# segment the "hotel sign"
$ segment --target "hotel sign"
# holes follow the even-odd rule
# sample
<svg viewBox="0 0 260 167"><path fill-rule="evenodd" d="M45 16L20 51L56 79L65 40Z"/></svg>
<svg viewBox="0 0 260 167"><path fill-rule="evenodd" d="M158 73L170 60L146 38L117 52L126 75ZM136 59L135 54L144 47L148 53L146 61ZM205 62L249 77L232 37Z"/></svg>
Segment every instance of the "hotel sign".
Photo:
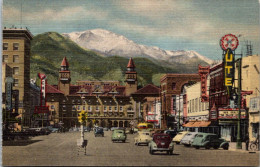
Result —
<svg viewBox="0 0 260 167"><path fill-rule="evenodd" d="M222 108L219 108L218 115L218 119L238 119L239 109L237 108L232 108L234 109L230 108L226 109ZM240 111L241 113L240 118L242 119L246 119L246 111L245 109L241 109Z"/></svg>

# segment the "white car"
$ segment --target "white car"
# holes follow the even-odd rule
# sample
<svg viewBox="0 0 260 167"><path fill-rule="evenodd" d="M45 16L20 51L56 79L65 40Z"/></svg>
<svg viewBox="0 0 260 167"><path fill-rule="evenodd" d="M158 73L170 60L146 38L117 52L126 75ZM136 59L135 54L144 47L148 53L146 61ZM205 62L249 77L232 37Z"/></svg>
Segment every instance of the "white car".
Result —
<svg viewBox="0 0 260 167"><path fill-rule="evenodd" d="M134 141L135 145L139 146L140 144L144 144L148 145L151 140L152 140L151 133L146 131L142 132L144 131L140 131L139 133L138 131L137 137L134 138Z"/></svg>
<svg viewBox="0 0 260 167"><path fill-rule="evenodd" d="M190 132L188 133L182 138L180 143L186 146L191 146L191 144L194 139L198 133L199 132Z"/></svg>

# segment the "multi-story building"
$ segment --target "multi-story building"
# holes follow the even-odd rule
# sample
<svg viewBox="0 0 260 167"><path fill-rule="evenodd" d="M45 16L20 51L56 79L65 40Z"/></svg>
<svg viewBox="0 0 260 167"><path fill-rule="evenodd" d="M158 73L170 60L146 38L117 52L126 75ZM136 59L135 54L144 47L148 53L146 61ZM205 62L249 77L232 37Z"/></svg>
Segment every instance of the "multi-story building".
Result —
<svg viewBox="0 0 260 167"><path fill-rule="evenodd" d="M252 56L247 56L242 58L242 68L241 72L242 72L241 76L242 94L242 99L244 103L241 104L246 106L241 106L248 109L248 117L249 119L248 130L250 141L254 141L259 134L259 105L260 87L259 89L260 83L260 56L258 55L250 55ZM236 68L235 75L237 79L238 77L238 71Z"/></svg>
<svg viewBox="0 0 260 167"><path fill-rule="evenodd" d="M49 107L51 120L51 124L56 124L62 121L66 127L72 127L78 125L78 112L83 111L87 111L89 120L87 123L89 125L97 124L104 127L113 127L111 126L120 127L128 127L133 121L136 115L133 105L134 102L130 95L137 91L137 74L135 71L135 66L132 57L129 61L125 75L126 75L126 86L120 85L118 81L77 81L77 85L70 85L71 80L70 75L69 64L65 56L61 64L61 68L59 72L59 78L58 85L47 85L47 91L46 100Z"/></svg>
<svg viewBox="0 0 260 167"><path fill-rule="evenodd" d="M161 77L160 81L161 87L161 92L162 112L162 118L161 123L162 121L162 127L164 128L168 127L169 128L176 128L176 124L174 124L176 115L176 95L180 95L181 94L183 90L185 85L200 81L200 77L199 74L166 74Z"/></svg>
<svg viewBox="0 0 260 167"><path fill-rule="evenodd" d="M3 49L2 62L5 62L6 67L10 68L12 72L11 76L13 79L13 90L16 90L16 95L17 93L19 98L18 100L19 104L18 109L18 114L20 114L23 119L23 125L29 125L30 117L27 117L28 113L30 113L30 53L31 41L33 36L28 29L4 28L3 31ZM2 80L2 85L4 85L5 79Z"/></svg>

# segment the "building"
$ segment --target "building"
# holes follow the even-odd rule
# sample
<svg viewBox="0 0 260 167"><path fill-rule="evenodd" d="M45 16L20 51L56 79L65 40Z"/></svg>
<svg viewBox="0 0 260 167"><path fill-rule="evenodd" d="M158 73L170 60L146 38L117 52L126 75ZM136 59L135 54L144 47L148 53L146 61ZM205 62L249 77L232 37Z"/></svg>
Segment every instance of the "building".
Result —
<svg viewBox="0 0 260 167"><path fill-rule="evenodd" d="M149 84L139 89L136 92L131 94L132 97L134 101L134 107L136 111L137 115L136 120L137 118L138 122L153 122L157 128L158 127L161 125L161 120L158 119L161 118L161 109L160 94L160 90L157 86L150 84Z"/></svg>
<svg viewBox="0 0 260 167"><path fill-rule="evenodd" d="M16 90L15 94L18 95L18 113L22 119L21 125L22 124L26 126L29 126L30 121L30 117L28 117L28 112L29 114L31 110L30 101L30 53L31 41L33 38L33 36L28 29L9 28L3 28L3 50L2 61L6 67L10 68L12 73L11 76L13 79L13 90ZM5 79L2 80L2 85L5 85Z"/></svg>
<svg viewBox="0 0 260 167"><path fill-rule="evenodd" d="M199 74L166 74L161 77L160 81L161 87L161 92L160 97L161 95L162 109L162 118L161 123L162 121L162 127L164 128L168 127L169 128L176 128L175 118L176 116L176 95L180 95L183 91L185 85L192 84L192 83L200 81L200 77Z"/></svg>
<svg viewBox="0 0 260 167"><path fill-rule="evenodd" d="M259 85L260 87L260 56L258 55L251 55L242 58L242 75L241 73L242 81L242 88L243 92L242 93L243 97L242 98L244 102L245 103L242 103L248 111L248 115L249 121L248 126L248 130L250 141L254 141L259 134L259 107L260 103L259 102L260 90ZM238 70L235 71L236 79L238 76Z"/></svg>
<svg viewBox="0 0 260 167"><path fill-rule="evenodd" d="M46 98L47 105L49 106L51 122L49 123L54 125L63 122L65 127L71 127L79 125L77 118L79 112L83 110L88 113L88 117L87 126L93 126L94 124L105 127L128 127L132 124L135 119L136 115L134 108L134 102L130 95L137 91L137 74L135 70L135 66L132 57L129 61L125 75L126 79L126 86L120 85L118 81L77 81L76 85L70 84L71 80L69 66L69 64L65 56L61 64L61 67L59 73L58 85L47 85L46 89L47 93Z"/></svg>

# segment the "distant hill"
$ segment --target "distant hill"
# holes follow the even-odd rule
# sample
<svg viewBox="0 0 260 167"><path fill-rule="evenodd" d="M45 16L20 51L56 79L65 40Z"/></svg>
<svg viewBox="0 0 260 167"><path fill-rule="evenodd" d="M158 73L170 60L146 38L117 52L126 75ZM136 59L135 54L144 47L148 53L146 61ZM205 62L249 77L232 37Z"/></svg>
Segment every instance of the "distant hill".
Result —
<svg viewBox="0 0 260 167"><path fill-rule="evenodd" d="M48 83L53 84L57 84L59 70L62 59L66 56L69 62L72 80L72 83L74 83L78 80L118 80L122 82L124 81L124 75L129 58L122 57L116 56L105 57L93 51L87 50L82 48L72 41L58 33L54 32L47 32L42 34L36 35L32 41L31 52L31 78L36 78L38 71L47 74ZM169 65L165 62L166 65L162 66L156 60L140 57L133 58L136 66L136 70L138 74L138 82L141 87L149 83L160 84L159 80L161 75L167 73L183 73L188 72L197 71L197 63L195 68L191 69L187 68L181 64Z"/></svg>

